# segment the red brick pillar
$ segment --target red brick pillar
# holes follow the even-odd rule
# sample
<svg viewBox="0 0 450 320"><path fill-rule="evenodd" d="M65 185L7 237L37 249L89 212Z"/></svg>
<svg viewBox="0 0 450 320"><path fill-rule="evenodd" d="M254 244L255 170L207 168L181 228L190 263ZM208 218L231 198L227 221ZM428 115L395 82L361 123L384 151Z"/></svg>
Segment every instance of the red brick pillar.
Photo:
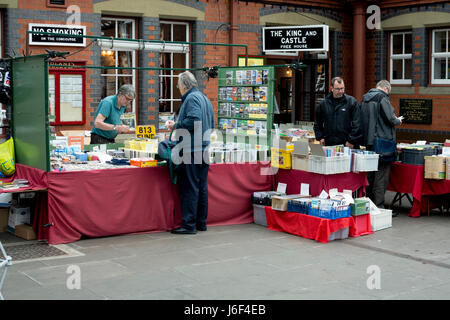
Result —
<svg viewBox="0 0 450 320"><path fill-rule="evenodd" d="M365 92L365 75L366 45L366 20L365 16L366 10L366 1L358 1L353 4L353 96L360 102Z"/></svg>
<svg viewBox="0 0 450 320"><path fill-rule="evenodd" d="M237 2L233 0L231 0L229 4L230 8L230 26L229 30L230 44L237 44L238 42L238 17L239 7L238 9L239 2ZM229 66L237 66L237 47L233 46L229 46Z"/></svg>

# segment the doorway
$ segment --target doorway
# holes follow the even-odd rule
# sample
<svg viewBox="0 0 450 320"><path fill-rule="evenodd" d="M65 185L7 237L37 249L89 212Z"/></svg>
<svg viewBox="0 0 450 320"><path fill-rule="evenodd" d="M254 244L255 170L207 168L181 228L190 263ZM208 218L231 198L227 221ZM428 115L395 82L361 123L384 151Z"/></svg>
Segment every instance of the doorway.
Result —
<svg viewBox="0 0 450 320"><path fill-rule="evenodd" d="M279 114L274 113L274 123L280 124L285 123L296 123L299 121L314 121L316 108L325 97L328 92L328 59L308 59L300 61L307 67L298 70L287 67L275 67L275 73L276 77L275 82L275 99L279 110ZM273 65L294 64L297 60L289 59L267 59L267 65Z"/></svg>

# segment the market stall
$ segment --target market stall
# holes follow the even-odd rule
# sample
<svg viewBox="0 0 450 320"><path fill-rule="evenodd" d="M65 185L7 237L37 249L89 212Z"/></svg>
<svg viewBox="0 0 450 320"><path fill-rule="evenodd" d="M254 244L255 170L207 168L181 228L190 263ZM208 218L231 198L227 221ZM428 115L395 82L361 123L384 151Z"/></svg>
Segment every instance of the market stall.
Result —
<svg viewBox="0 0 450 320"><path fill-rule="evenodd" d="M73 242L83 237L96 237L143 232L158 232L171 230L181 224L181 211L179 203L177 186L170 183L168 167L142 168L124 168L66 172L47 172L17 163L17 172L11 179L27 179L30 183L29 189L48 188L48 206L45 208L45 198L38 215L34 217L34 224L37 229L38 239L47 240L49 244L57 244ZM274 182L272 175L261 175L261 170L269 166L259 163L247 164L211 164L208 180L209 201L208 225L223 225L249 223L253 223L253 210L249 200L252 192L256 190L272 190Z"/></svg>
<svg viewBox="0 0 450 320"><path fill-rule="evenodd" d="M424 179L424 165L415 165L396 162L392 164L389 181L388 190L398 193L405 194L411 194L413 198L412 201L412 207L408 215L411 217L420 217L421 213L427 212L428 206L429 196L448 195L450 194L450 180L442 180Z"/></svg>

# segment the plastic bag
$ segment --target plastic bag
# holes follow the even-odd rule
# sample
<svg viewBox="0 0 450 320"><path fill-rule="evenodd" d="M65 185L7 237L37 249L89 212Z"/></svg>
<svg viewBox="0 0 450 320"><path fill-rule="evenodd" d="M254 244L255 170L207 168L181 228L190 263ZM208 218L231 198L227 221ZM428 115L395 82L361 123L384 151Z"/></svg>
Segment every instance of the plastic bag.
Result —
<svg viewBox="0 0 450 320"><path fill-rule="evenodd" d="M6 176L10 176L15 173L15 161L14 142L12 137L5 141L4 143L0 144L0 172Z"/></svg>

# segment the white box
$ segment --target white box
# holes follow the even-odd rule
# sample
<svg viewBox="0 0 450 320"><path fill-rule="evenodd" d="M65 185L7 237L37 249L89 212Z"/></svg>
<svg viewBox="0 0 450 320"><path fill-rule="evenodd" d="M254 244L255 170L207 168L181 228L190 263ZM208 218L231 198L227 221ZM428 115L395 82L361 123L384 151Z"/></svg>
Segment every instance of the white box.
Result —
<svg viewBox="0 0 450 320"><path fill-rule="evenodd" d="M391 227L392 227L392 210L388 209L382 209L378 208L378 210L374 212L371 210L370 214L371 222L371 229L372 231L376 231Z"/></svg>
<svg viewBox="0 0 450 320"><path fill-rule="evenodd" d="M0 194L0 207L10 207L12 202L12 193L6 193L4 192Z"/></svg>
<svg viewBox="0 0 450 320"><path fill-rule="evenodd" d="M10 209L8 223L8 230L12 233L16 232L15 231L15 227L16 225L25 224L30 224L30 207L16 207L12 206Z"/></svg>

